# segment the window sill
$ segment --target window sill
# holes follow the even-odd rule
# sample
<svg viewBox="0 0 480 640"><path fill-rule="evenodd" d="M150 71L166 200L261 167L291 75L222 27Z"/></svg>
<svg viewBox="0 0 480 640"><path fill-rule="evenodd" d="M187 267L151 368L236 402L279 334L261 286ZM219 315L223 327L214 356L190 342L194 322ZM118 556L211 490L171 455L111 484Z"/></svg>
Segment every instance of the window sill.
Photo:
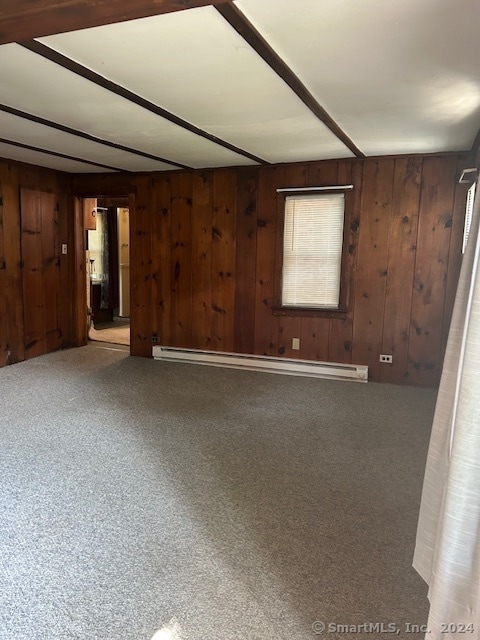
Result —
<svg viewBox="0 0 480 640"><path fill-rule="evenodd" d="M309 317L320 317L329 318L346 319L348 315L348 310L344 308L334 309L311 307L290 307L274 306L272 309L272 315L276 316Z"/></svg>

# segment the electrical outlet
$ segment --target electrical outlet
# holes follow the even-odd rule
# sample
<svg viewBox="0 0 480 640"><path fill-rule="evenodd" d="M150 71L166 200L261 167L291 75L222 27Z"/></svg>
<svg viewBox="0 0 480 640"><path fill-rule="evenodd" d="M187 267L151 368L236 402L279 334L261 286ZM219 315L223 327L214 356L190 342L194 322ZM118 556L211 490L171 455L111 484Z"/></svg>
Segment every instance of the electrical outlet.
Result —
<svg viewBox="0 0 480 640"><path fill-rule="evenodd" d="M380 362L383 363L393 363L393 356L391 355L380 354L379 359Z"/></svg>
<svg viewBox="0 0 480 640"><path fill-rule="evenodd" d="M155 335L152 335L151 338L151 342L154 343L159 343L159 337Z"/></svg>
<svg viewBox="0 0 480 640"><path fill-rule="evenodd" d="M292 338L292 349L295 350L300 350L300 338Z"/></svg>

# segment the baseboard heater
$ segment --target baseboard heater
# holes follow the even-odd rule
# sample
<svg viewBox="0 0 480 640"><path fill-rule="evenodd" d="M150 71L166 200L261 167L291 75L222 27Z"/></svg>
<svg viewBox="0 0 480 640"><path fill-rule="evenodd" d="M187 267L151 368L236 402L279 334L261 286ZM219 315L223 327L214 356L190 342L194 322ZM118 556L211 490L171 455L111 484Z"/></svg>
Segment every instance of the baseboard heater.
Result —
<svg viewBox="0 0 480 640"><path fill-rule="evenodd" d="M355 365L283 358L275 357L189 349L160 346L153 346L153 359L165 361L206 365L230 368L246 369L252 371L277 373L281 374L325 378L363 382L368 382L368 366L362 365Z"/></svg>

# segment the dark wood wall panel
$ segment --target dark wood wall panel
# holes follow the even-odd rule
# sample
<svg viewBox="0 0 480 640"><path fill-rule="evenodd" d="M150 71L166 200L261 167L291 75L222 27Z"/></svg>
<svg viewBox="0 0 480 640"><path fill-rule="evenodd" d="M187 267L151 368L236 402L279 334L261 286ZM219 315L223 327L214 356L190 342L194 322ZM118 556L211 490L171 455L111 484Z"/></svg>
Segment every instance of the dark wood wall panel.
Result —
<svg viewBox="0 0 480 640"><path fill-rule="evenodd" d="M132 310L133 352L139 355L150 355L152 335L167 345L370 365L370 380L431 386L437 385L461 257L461 232L466 189L457 183L459 167L472 160L463 155L393 157L300 163L292 165L153 174L147 176L117 175L75 177L74 190L80 196L129 188L137 193L137 210L132 218ZM354 184L346 215L345 241L348 245L347 276L348 311L342 316L283 314L275 311L276 269L282 253L282 203L275 190L279 187ZM393 364L379 364L379 353L393 354ZM300 337L300 350L292 350L293 337Z"/></svg>
<svg viewBox="0 0 480 640"><path fill-rule="evenodd" d="M60 322L61 317L60 310L61 286L60 269L59 222L59 204L56 200L55 194L41 191L41 223L42 227L41 238L42 268L43 280L42 284L45 319L46 353L60 349L62 344L62 334Z"/></svg>
<svg viewBox="0 0 480 640"><path fill-rule="evenodd" d="M138 179L135 212L130 217L131 252L130 257L131 283L131 303L130 307L131 327L131 354L139 356L149 356L151 352L152 319L155 315L152 292L153 268L152 233L154 216L153 197L155 183L149 178L143 177Z"/></svg>
<svg viewBox="0 0 480 640"><path fill-rule="evenodd" d="M298 317L292 318L282 318L282 337L285 350L284 355L288 357L299 357L303 359L322 361L329 361L331 319L319 317ZM291 168L287 172L287 186L326 186L338 183L338 163L334 161L328 163L320 162L297 167L293 172ZM283 248L283 227L279 224L279 252L277 260L282 258ZM300 337L300 351L295 351L291 349L293 337Z"/></svg>
<svg viewBox="0 0 480 640"><path fill-rule="evenodd" d="M58 215L59 207L54 193L25 188L21 188L21 196L20 203L21 213L23 289L23 301L25 356L30 358L59 349L62 343L62 333L60 327L60 253L58 229L59 224Z"/></svg>
<svg viewBox="0 0 480 640"><path fill-rule="evenodd" d="M75 198L74 206L73 233L74 240L72 240L73 250L69 251L72 255L72 261L70 265L72 282L72 296L74 300L74 331L75 335L74 346L83 346L87 344L87 335L88 331L85 311L87 307L86 274L87 265L86 262L86 238L84 230L84 204L83 200L79 198Z"/></svg>
<svg viewBox="0 0 480 640"><path fill-rule="evenodd" d="M277 244L277 198L276 189L285 186L285 167L268 167L260 172L257 211L257 244L256 269L254 354L273 355L278 356L278 316L272 315L271 309L274 304L275 268L275 259Z"/></svg>
<svg viewBox="0 0 480 640"><path fill-rule="evenodd" d="M303 172L305 176L305 186L326 186L338 184L343 180L344 176L339 181L339 165L345 164L334 161L328 163L322 162L313 163L305 167L306 170ZM302 186L302 184L292 185L295 186ZM350 166L350 162L347 162L348 166ZM349 184L349 182L344 182L344 184Z"/></svg>
<svg viewBox="0 0 480 640"><path fill-rule="evenodd" d="M347 222L345 232L345 241L348 245L348 258L346 266L347 274L347 304L348 310L345 318L333 318L329 319L328 360L340 363L352 363L352 357L354 308L353 304L354 300L357 266L358 240L362 190L354 188L351 199L347 200L345 213ZM363 162L339 162L337 176L338 184L344 184L363 185Z"/></svg>
<svg viewBox="0 0 480 640"><path fill-rule="evenodd" d="M407 363L413 283L415 263L418 215L422 169L422 158L403 158L395 160L395 172L393 184L392 207L388 248L388 261L386 283L382 346L381 352L385 354L394 354L394 362L390 365L381 365L381 380L385 382L397 381L407 376Z"/></svg>
<svg viewBox="0 0 480 640"><path fill-rule="evenodd" d="M277 337L272 342L277 345L277 355L283 357L296 358L301 357L310 359L310 351L306 351L303 344L302 335L302 316L297 316L280 315L275 317L278 326L272 325L274 332L274 338ZM276 241L274 271L275 278L278 279L281 272L282 259L283 253L283 225L282 204L283 200L279 197L276 208ZM309 165L300 165L287 166L285 170L284 187L304 187L309 185ZM300 350L296 350L292 349L292 338L300 338ZM281 287L281 281L275 281L274 287L274 291L279 291ZM312 331L309 337L314 340Z"/></svg>
<svg viewBox="0 0 480 640"><path fill-rule="evenodd" d="M212 172L202 172L193 175L192 196L192 264L196 265L192 272L192 307L195 311L195 320L192 324L192 347L209 350L212 346L212 237L213 180Z"/></svg>
<svg viewBox="0 0 480 640"><path fill-rule="evenodd" d="M4 250L3 214L3 202L2 193L0 189L0 366L8 365L8 327L7 316L6 297L4 293L6 289L6 264Z"/></svg>
<svg viewBox="0 0 480 640"><path fill-rule="evenodd" d="M261 167L140 175L106 175L76 176L73 181L75 195L133 193L135 202L131 219L132 354L151 356L152 336L167 345L331 361L369 364L371 380L432 386L438 383L460 266L466 186L457 184L459 172L473 161L467 155L359 159ZM81 236L80 221L76 230L70 176L9 161L0 161L0 291L0 365L22 360L29 355L86 342L86 327L76 326L76 298L83 287L82 239L76 252L72 242ZM282 253L282 204L276 193L277 187L354 184L345 236L348 247L348 312L341 317L283 314L275 313L276 269ZM45 194L21 223L20 187ZM24 282L33 307L53 310L41 316L24 308ZM392 353L393 365L385 365L378 362L379 353ZM300 350L292 350L293 337L300 337ZM61 243L68 243L68 255L61 255ZM22 241L26 260L22 263Z"/></svg>
<svg viewBox="0 0 480 640"><path fill-rule="evenodd" d="M236 244L235 283L235 313L234 344L236 352L245 353L254 353L255 347L255 317L256 283L257 231L257 208L259 181L258 170L254 168L240 169L237 174Z"/></svg>
<svg viewBox="0 0 480 640"><path fill-rule="evenodd" d="M8 363L14 363L24 360L25 355L24 348L23 295L21 259L20 205L19 197L20 167L15 164L0 161L0 188L3 200L3 226L5 270L5 302L7 318L7 333Z"/></svg>
<svg viewBox="0 0 480 640"><path fill-rule="evenodd" d="M18 362L30 357L75 344L76 334L74 323L74 291L72 275L73 255L73 202L71 194L71 179L66 174L0 159L0 195L3 203L0 207L1 216L0 251L0 285L1 304L0 337L0 365ZM61 255L61 246L64 242L69 249L68 255ZM24 203L22 210L20 194L22 190ZM24 285L29 295L24 295Z"/></svg>
<svg viewBox="0 0 480 640"><path fill-rule="evenodd" d="M230 352L234 350L235 298L235 281L234 277L236 248L235 241L236 207L236 172L231 170L215 171L213 177L213 206L212 247L212 345L215 350Z"/></svg>
<svg viewBox="0 0 480 640"><path fill-rule="evenodd" d="M167 176L156 181L153 193L153 201L151 223L150 241L152 265L152 303L153 307L151 332L153 336L156 336L161 344L169 344L170 338L170 252L171 248L170 235L170 180ZM145 337L148 344L148 335Z"/></svg>
<svg viewBox="0 0 480 640"><path fill-rule="evenodd" d="M353 362L368 364L370 376L376 380L380 379L380 369L379 356L382 344L386 285L388 266L388 247L391 217L394 170L394 159L389 159L365 161L362 199L360 216L361 220L358 253L357 279L356 284L352 358Z"/></svg>
<svg viewBox="0 0 480 640"><path fill-rule="evenodd" d="M171 295L170 320L171 342L176 346L188 348L192 346L192 241L192 195L193 173L178 173L171 176L171 246L170 250L171 260Z"/></svg>
<svg viewBox="0 0 480 640"><path fill-rule="evenodd" d="M305 317L295 318L300 321L300 335L291 337L301 337L300 346L300 350L296 355L301 358L305 359L323 361L328 361L329 355L329 339L330 319L326 318Z"/></svg>
<svg viewBox="0 0 480 640"><path fill-rule="evenodd" d="M443 324L454 201L457 158L452 156L447 158L424 158L422 175L422 189L420 201L415 269L413 288L411 323L409 342L408 371L410 379L417 384L438 383L441 370L441 353Z"/></svg>
<svg viewBox="0 0 480 640"><path fill-rule="evenodd" d="M46 331L42 263L42 210L41 193L35 190L21 189L21 218L23 277L24 323L24 332L25 354L26 358L36 357L47 352L46 343Z"/></svg>
<svg viewBox="0 0 480 640"><path fill-rule="evenodd" d="M75 206L70 187L71 183L71 177L66 175L57 175L57 188L56 192L58 205L57 215L58 219L58 234L57 238L59 250L60 276L58 309L59 317L59 326L62 333L61 337L62 347L69 347L76 344L75 323L75 306L74 285L72 281L72 274L74 266L75 254L74 229L74 212ZM68 255L61 255L61 244L67 244Z"/></svg>

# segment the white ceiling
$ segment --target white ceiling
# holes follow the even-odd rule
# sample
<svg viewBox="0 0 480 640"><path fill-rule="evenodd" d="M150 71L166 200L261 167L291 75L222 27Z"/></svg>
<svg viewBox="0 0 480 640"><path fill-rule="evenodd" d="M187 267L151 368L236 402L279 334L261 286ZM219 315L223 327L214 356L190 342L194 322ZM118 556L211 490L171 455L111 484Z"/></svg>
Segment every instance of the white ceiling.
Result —
<svg viewBox="0 0 480 640"><path fill-rule="evenodd" d="M480 125L480 2L475 0L323 0L238 0L237 5L361 150L368 155L399 153L465 150L470 148Z"/></svg>
<svg viewBox="0 0 480 640"><path fill-rule="evenodd" d="M363 0L239 0L235 3L360 150L367 155L469 150L480 126L480 42L477 34L480 15L479 0ZM213 7L206 7L43 38L42 43L212 135L270 163L352 157L352 152L330 131ZM176 163L197 168L254 164L254 160L185 129L16 44L0 45L0 103L110 142L158 157L153 159L83 138L0 110L0 138L86 161L72 160L0 143L0 156L73 172L97 172L116 168L129 171L151 171L177 169Z"/></svg>

